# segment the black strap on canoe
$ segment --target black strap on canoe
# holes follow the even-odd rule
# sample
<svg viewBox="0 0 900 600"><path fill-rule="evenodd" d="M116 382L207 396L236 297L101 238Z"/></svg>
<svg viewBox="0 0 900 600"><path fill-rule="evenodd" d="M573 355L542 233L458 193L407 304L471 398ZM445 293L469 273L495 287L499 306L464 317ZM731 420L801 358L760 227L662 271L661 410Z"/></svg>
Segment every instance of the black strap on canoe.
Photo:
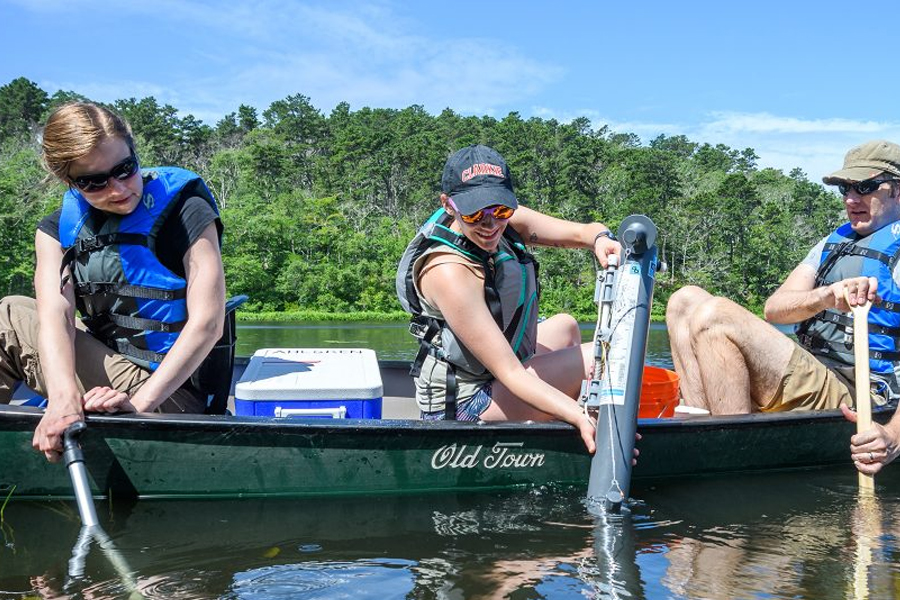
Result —
<svg viewBox="0 0 900 600"><path fill-rule="evenodd" d="M208 400L206 414L226 414L228 398L231 390L236 342L236 317L235 312L238 307L248 300L248 296L240 295L231 298L226 302L224 327L222 335L205 359L192 375L190 380L195 389L206 395Z"/></svg>

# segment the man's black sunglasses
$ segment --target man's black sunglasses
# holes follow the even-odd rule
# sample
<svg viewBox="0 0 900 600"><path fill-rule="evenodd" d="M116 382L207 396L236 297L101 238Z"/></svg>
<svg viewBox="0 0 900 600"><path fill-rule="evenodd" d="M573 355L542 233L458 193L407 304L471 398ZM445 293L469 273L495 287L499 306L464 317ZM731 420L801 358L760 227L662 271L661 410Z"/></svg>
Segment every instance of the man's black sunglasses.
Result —
<svg viewBox="0 0 900 600"><path fill-rule="evenodd" d="M139 169L139 164L137 159L133 152L130 156L113 166L108 172L86 175L70 178L71 183L79 189L85 192L92 192L101 190L106 188L110 178L114 178L120 181L126 180L133 176Z"/></svg>
<svg viewBox="0 0 900 600"><path fill-rule="evenodd" d="M860 195L869 195L876 191L882 183L896 181L895 179L889 178L882 179L873 179L861 181L856 183L842 182L837 185L838 189L842 195L846 196L852 188L854 190Z"/></svg>

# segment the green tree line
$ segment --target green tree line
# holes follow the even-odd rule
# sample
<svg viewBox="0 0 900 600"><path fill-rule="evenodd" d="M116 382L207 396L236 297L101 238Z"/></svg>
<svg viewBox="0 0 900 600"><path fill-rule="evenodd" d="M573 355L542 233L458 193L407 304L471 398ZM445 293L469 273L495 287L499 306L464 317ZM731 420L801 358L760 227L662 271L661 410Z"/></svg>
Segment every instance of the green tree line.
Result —
<svg viewBox="0 0 900 600"><path fill-rule="evenodd" d="M659 249L668 269L657 277L654 313L660 314L668 296L684 284L697 284L756 310L813 243L844 218L840 199L797 169L788 174L758 165L755 151L692 141L684 136L659 136L644 146L636 135L593 126L585 117L566 123L511 113L502 118L460 115L449 108L434 116L417 104L403 109L359 108L342 103L326 115L300 93L271 103L262 113L244 104L212 126L151 97L122 99L108 105L126 118L134 129L142 165L180 165L202 175L216 196L226 230L223 251L229 293L250 295L249 311L320 311L339 314L370 313L396 314L399 309L393 288L394 270L405 246L417 228L437 207L442 166L448 155L465 144L482 143L496 148L508 160L521 203L551 215L580 222L600 220L615 228L629 214L647 214L660 227ZM48 181L40 167L38 134L50 110L66 101L87 99L75 92L59 91L51 95L24 77L0 86L0 293L32 293L34 230L41 217L58 207L64 189ZM543 313L566 311L587 318L593 314L594 265L589 253L540 248Z"/></svg>

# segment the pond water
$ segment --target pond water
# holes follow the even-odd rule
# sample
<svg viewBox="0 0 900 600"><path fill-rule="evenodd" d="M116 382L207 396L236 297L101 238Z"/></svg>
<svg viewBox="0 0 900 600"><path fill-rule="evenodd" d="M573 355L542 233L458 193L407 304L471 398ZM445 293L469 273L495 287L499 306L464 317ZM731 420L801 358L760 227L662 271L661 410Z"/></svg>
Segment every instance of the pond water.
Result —
<svg viewBox="0 0 900 600"><path fill-rule="evenodd" d="M631 513L602 519L590 516L583 504L584 488L538 488L505 493L263 501L139 501L127 506L98 503L99 516L118 552L133 574L134 586L144 598L313 599L626 598L895 598L900 580L896 540L900 530L900 478L888 472L879 483L877 503L861 504L856 495L856 478L849 469L657 483L651 487L636 483ZM70 502L12 502L6 507L0 556L0 598L135 598L101 547L93 545L84 560L84 576L70 577L69 563L79 530L78 516Z"/></svg>
<svg viewBox="0 0 900 600"><path fill-rule="evenodd" d="M94 542L80 560L72 560L81 525L74 502L10 501L0 513L0 598L136 598L317 599L346 598L454 600L476 598L552 599L599 598L807 598L899 598L900 467L891 466L878 479L877 502L860 502L855 472L849 464L842 468L655 482L634 481L630 511L603 519L591 516L584 506L585 487L544 487L497 493L275 500L97 502L98 514L117 552L109 553ZM249 355L258 347L372 347L381 358L410 359L416 347L402 324L253 324L241 325L238 354ZM664 327L655 324L650 331L648 362L671 367ZM128 580L110 559L117 556L127 563Z"/></svg>
<svg viewBox="0 0 900 600"><path fill-rule="evenodd" d="M238 323L237 355L249 356L258 348L302 347L313 348L321 347L374 348L381 359L411 360L417 352L417 341L408 333L408 323L380 323L368 322L352 323L330 322L301 322L291 323L269 322ZM661 323L652 323L648 334L647 363L671 368L671 357L665 325ZM591 341L595 324L582 323L581 327L583 341Z"/></svg>

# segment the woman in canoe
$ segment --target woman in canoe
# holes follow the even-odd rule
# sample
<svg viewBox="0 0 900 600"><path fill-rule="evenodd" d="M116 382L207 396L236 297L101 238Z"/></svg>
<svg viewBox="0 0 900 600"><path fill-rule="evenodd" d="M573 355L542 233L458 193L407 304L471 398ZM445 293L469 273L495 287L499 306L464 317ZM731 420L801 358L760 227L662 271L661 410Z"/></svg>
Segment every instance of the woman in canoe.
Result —
<svg viewBox="0 0 900 600"><path fill-rule="evenodd" d="M61 208L39 222L36 235L35 298L7 297L0 304L0 401L8 403L17 382L21 380L48 400L46 411L36 430L32 445L52 461L60 459L62 433L70 423L82 419L85 412L204 412L207 396L191 384L190 378L221 336L224 320L224 278L220 250L221 224L213 197L202 180L190 171L168 167L142 169L129 125L112 111L91 103L69 103L58 108L49 116L42 137L42 160L50 174L68 187Z"/></svg>
<svg viewBox="0 0 900 600"><path fill-rule="evenodd" d="M557 219L519 205L514 193L508 166L496 151L480 144L458 150L446 162L442 178L441 208L424 224L407 248L397 272L397 290L402 306L414 316L411 329L421 342L414 368L417 401L424 420L455 419L468 421L535 420L562 420L575 426L591 453L594 449L594 424L575 401L592 363L592 344L582 344L578 323L569 315L557 315L538 324L537 265L524 244L591 249L604 267L610 254L618 254L620 247L607 227L600 223L581 224Z"/></svg>

